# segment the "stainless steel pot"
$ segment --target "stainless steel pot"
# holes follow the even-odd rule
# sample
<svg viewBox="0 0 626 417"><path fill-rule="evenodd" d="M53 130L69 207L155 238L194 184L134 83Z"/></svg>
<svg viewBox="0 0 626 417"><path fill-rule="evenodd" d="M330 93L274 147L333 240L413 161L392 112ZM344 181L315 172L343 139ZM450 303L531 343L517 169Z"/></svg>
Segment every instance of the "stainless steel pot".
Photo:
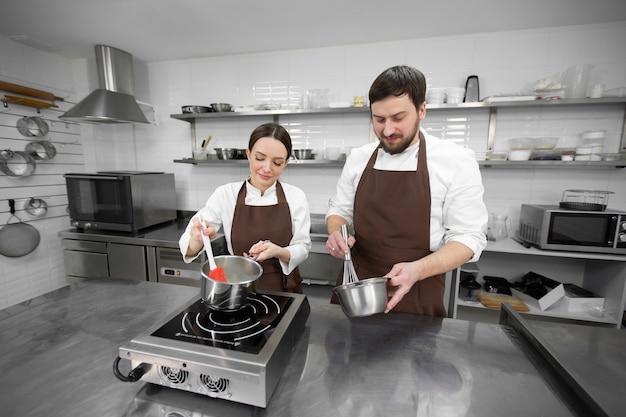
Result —
<svg viewBox="0 0 626 417"><path fill-rule="evenodd" d="M236 148L215 148L216 155L219 160L230 160L237 159L237 155L238 151Z"/></svg>
<svg viewBox="0 0 626 417"><path fill-rule="evenodd" d="M29 154L36 160L47 160L51 159L55 157L57 152L55 146L49 141L43 140L38 141L33 141L27 144L25 148L25 152Z"/></svg>
<svg viewBox="0 0 626 417"><path fill-rule="evenodd" d="M205 113L210 112L212 111L211 107L207 106L191 105L186 105L181 108L183 114L198 113Z"/></svg>
<svg viewBox="0 0 626 417"><path fill-rule="evenodd" d="M311 149L293 149L293 154L297 160L309 160L313 159L313 150Z"/></svg>
<svg viewBox="0 0 626 417"><path fill-rule="evenodd" d="M231 104L225 103L211 103L211 108L213 112L229 112L233 111L233 108Z"/></svg>
<svg viewBox="0 0 626 417"><path fill-rule="evenodd" d="M384 277L379 277L375 278L370 278L335 287L333 290L337 295L339 299L341 307L345 315L349 317L362 317L384 312L387 301L387 290L386 285L388 278Z"/></svg>
<svg viewBox="0 0 626 417"><path fill-rule="evenodd" d="M39 198L30 198L28 202L25 204L24 209L29 215L36 217L42 217L47 213L48 207L47 203L43 199Z"/></svg>
<svg viewBox="0 0 626 417"><path fill-rule="evenodd" d="M223 267L227 280L226 282L216 281L209 277L210 267L208 261L202 264L201 272L202 276L201 289L201 297L208 306L217 310L235 310L244 306L247 301L248 294L256 291L256 286L258 278L262 275L263 270L260 264L252 259L241 256L227 255L214 257L216 265Z"/></svg>
<svg viewBox="0 0 626 417"><path fill-rule="evenodd" d="M20 133L25 136L30 137L41 137L46 135L49 131L49 126L44 120L39 117L27 117L25 116L17 121L17 128Z"/></svg>
<svg viewBox="0 0 626 417"><path fill-rule="evenodd" d="M0 150L0 172L12 177L24 177L32 175L36 169L36 163L30 154L22 151L13 151L9 149Z"/></svg>

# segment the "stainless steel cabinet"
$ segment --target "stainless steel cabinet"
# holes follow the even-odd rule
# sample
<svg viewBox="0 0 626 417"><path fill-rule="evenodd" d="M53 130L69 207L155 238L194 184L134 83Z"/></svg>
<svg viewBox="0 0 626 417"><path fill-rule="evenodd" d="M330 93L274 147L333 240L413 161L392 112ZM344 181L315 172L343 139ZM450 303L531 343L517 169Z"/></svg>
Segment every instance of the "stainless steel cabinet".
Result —
<svg viewBox="0 0 626 417"><path fill-rule="evenodd" d="M156 265L154 253L154 248L143 246L73 239L62 239L64 250L64 261L67 276L71 278L87 278L110 277L141 281L151 280L156 282Z"/></svg>
<svg viewBox="0 0 626 417"><path fill-rule="evenodd" d="M150 248L143 246L112 243L107 243L107 251L110 276L116 278L143 281L148 280L148 270L147 255L146 251Z"/></svg>
<svg viewBox="0 0 626 417"><path fill-rule="evenodd" d="M62 239L62 243L64 248L64 260L67 277L90 278L109 277L109 271L107 250L106 243L102 242L98 242L68 239Z"/></svg>

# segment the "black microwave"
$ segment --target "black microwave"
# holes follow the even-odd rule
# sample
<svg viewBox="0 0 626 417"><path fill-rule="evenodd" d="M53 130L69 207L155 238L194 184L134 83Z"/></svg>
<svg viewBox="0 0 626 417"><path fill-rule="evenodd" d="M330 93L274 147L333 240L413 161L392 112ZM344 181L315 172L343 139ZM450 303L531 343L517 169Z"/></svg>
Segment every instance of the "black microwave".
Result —
<svg viewBox="0 0 626 417"><path fill-rule="evenodd" d="M128 232L134 232L152 226L176 219L176 198L174 174L159 172L125 171L104 171L95 173L69 173L64 175L66 182L70 220L72 226L81 229L95 229Z"/></svg>
<svg viewBox="0 0 626 417"><path fill-rule="evenodd" d="M602 211L585 211L564 209L554 205L540 205L522 204L520 216L519 238L524 241L541 249L614 254L626 254L626 212L612 210Z"/></svg>

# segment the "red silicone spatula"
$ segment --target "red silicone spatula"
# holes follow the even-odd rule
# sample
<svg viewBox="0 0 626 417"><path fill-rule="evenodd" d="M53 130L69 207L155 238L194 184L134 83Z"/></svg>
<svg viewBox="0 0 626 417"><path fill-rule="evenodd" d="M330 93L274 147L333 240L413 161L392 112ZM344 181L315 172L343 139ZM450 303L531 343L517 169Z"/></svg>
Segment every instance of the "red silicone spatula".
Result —
<svg viewBox="0 0 626 417"><path fill-rule="evenodd" d="M202 235L205 250L209 263L210 268L209 272L209 276L212 280L223 282L227 282L227 278L223 267L216 265L213 255L210 239L207 235L203 234Z"/></svg>

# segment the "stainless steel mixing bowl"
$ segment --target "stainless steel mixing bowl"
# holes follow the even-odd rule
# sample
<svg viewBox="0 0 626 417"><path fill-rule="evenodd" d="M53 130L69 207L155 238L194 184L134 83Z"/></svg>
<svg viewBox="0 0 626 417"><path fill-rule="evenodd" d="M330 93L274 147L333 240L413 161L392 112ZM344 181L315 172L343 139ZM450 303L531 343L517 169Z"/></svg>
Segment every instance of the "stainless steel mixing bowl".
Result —
<svg viewBox="0 0 626 417"><path fill-rule="evenodd" d="M349 317L362 317L384 312L387 301L387 292L386 283L389 278L383 277L370 278L344 285L337 286L333 290L337 295L339 299L341 307L345 315Z"/></svg>

